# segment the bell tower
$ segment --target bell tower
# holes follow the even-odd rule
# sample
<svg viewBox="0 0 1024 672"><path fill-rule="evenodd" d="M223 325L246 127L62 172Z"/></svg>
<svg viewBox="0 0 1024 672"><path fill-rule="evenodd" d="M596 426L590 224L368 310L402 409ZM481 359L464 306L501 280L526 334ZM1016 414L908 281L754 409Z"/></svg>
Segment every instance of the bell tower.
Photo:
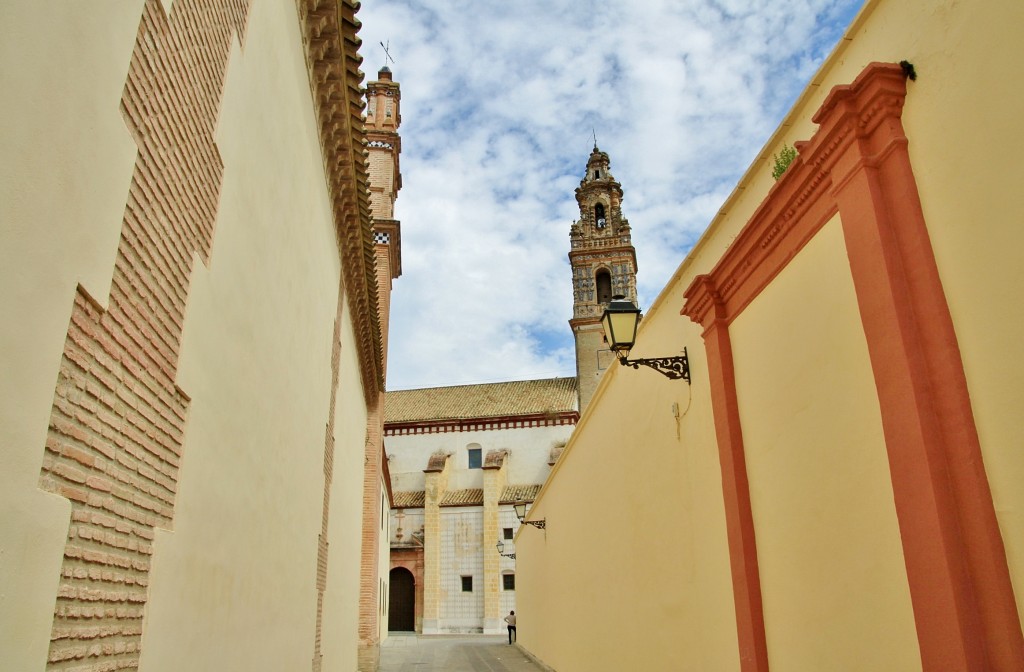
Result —
<svg viewBox="0 0 1024 672"><path fill-rule="evenodd" d="M400 88L389 68L385 66L379 70L376 80L368 82L366 91L367 105L365 124L367 137L367 153L369 174L370 207L373 220L374 249L377 262L378 297L382 332L388 334L392 281L401 275L400 222L394 218L394 204L402 185L399 158L401 150L401 138L398 131L401 121L399 106L400 102ZM387 351L387 338L384 342L384 369L386 373Z"/></svg>
<svg viewBox="0 0 1024 672"><path fill-rule="evenodd" d="M610 162L608 154L599 150L596 144L588 160L585 175L575 192L580 211L580 219L572 224L570 231L571 248L569 254L573 283L573 316L569 323L574 335L580 412L584 411L595 391L601 374L616 359L605 343L600 322L604 310L614 295L622 295L637 304L636 283L637 263L628 221L621 214L622 188L610 173Z"/></svg>

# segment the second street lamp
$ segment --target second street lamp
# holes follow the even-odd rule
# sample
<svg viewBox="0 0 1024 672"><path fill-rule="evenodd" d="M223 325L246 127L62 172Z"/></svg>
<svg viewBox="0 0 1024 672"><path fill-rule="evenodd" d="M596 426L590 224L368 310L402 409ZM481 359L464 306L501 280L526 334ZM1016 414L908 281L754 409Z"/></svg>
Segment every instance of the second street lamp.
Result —
<svg viewBox="0 0 1024 672"><path fill-rule="evenodd" d="M516 558L516 553L505 554L503 553L504 545L503 541L499 540L496 545L497 550L500 556L509 558L515 560Z"/></svg>

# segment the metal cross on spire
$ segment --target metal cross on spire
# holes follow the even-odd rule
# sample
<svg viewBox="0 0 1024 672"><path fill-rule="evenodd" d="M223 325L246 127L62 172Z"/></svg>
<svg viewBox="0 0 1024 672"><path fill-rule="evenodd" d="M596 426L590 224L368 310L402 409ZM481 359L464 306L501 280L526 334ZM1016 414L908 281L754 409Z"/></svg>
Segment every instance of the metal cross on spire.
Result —
<svg viewBox="0 0 1024 672"><path fill-rule="evenodd" d="M594 147L595 151L598 148L596 136L596 128L592 127L592 131L594 143Z"/></svg>
<svg viewBox="0 0 1024 672"><path fill-rule="evenodd" d="M395 60L391 55L389 51L390 40L389 39L386 45L383 41L379 42L380 45L384 51L385 55L385 67L387 67L387 62L389 61L393 64L395 64Z"/></svg>

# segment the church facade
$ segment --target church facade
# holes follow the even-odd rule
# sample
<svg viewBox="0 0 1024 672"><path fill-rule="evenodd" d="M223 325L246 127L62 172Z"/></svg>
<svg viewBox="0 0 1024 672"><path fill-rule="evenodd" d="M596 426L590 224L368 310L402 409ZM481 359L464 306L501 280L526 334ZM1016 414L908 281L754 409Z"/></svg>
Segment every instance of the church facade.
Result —
<svg viewBox="0 0 1024 672"><path fill-rule="evenodd" d="M386 396L385 439L395 506L391 514L391 630L413 630L427 634L466 632L499 633L504 627L501 617L516 607L515 539L521 525L512 508L517 501L531 503L547 479L608 364L614 360L601 333L600 318L612 296L621 294L636 302L636 254L631 242L629 223L622 214L623 189L611 173L609 155L594 146L576 194L581 216L570 226L569 247L573 315L569 323L576 345L577 377L387 392Z"/></svg>
<svg viewBox="0 0 1024 672"><path fill-rule="evenodd" d="M532 502L565 445L578 419L576 378L557 378L389 392L385 400L385 442L394 498L391 522L390 618L392 630L420 631L424 634L467 633L500 633L504 627L501 617L516 608L515 544L513 540L520 524L514 512L515 502Z"/></svg>

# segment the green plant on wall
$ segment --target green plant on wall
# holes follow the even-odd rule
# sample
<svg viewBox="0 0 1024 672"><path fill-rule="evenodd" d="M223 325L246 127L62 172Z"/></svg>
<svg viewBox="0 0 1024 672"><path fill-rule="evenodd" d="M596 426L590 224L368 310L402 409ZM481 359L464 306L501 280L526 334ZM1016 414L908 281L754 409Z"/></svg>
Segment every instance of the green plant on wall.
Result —
<svg viewBox="0 0 1024 672"><path fill-rule="evenodd" d="M777 181L784 173L791 163L795 158L797 154L796 149L785 144L778 154L773 155L774 165L772 172L773 178Z"/></svg>

